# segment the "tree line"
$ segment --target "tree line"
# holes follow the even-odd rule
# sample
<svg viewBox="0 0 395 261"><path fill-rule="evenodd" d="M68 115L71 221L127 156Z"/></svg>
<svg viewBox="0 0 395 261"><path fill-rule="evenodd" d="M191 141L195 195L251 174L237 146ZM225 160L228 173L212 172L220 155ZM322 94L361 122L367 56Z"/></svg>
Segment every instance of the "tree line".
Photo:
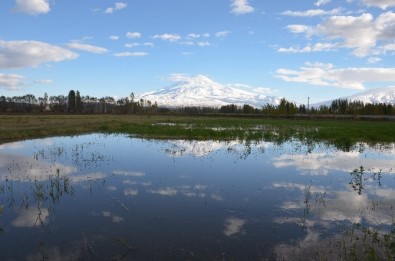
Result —
<svg viewBox="0 0 395 261"><path fill-rule="evenodd" d="M298 105L283 98L278 105L267 104L259 108L255 108L249 105L238 106L233 104L222 106L219 110L220 113L234 113L255 114L278 115L314 114L323 115L389 115L387 116L395 115L395 108L393 104L379 103L366 103L359 101L353 101L346 99L337 99L332 101L330 105L323 105L315 107L307 108L304 104Z"/></svg>
<svg viewBox="0 0 395 261"><path fill-rule="evenodd" d="M304 115L304 114L317 115L395 115L395 108L393 104L379 103L364 103L360 101L353 101L346 99L337 99L332 101L330 105L323 105L316 107L307 108L304 104L297 105L296 103L288 101L285 98L281 99L278 105L267 104L259 108L246 104L242 105L231 104L222 106L218 108L214 107L199 107L189 106L173 108L169 107L159 107L157 103L142 99L135 99L133 92L128 96L115 100L113 97L107 96L99 98L87 95L82 97L79 91L70 90L68 95L49 96L45 93L43 97L36 97L31 94L10 97L0 96L0 113L40 113L49 112L53 113L112 114L166 114L170 113L191 114L251 114L274 115Z"/></svg>
<svg viewBox="0 0 395 261"><path fill-rule="evenodd" d="M48 96L46 92L43 97L36 97L32 94L28 94L21 96L16 96L10 97L0 96L0 113L46 113L97 114L149 114L157 112L158 104L144 99L135 100L133 92L129 97L125 97L115 100L113 97L107 96L99 98L87 95L82 97L79 91L70 90L68 96L62 95Z"/></svg>

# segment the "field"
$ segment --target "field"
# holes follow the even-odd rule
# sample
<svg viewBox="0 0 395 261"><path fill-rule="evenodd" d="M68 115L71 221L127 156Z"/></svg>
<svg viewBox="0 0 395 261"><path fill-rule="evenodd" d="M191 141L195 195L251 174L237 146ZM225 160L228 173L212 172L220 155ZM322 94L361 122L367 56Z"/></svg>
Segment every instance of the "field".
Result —
<svg viewBox="0 0 395 261"><path fill-rule="evenodd" d="M281 142L291 139L299 139L307 142L318 141L335 145L341 148L346 149L359 142L365 142L371 144L395 142L395 122L375 121L340 120L304 120L237 117L211 116L165 116L131 115L0 115L0 144L12 141L53 136L74 135L89 133L124 133L146 138L167 139L221 140L241 139L246 140L261 140Z"/></svg>

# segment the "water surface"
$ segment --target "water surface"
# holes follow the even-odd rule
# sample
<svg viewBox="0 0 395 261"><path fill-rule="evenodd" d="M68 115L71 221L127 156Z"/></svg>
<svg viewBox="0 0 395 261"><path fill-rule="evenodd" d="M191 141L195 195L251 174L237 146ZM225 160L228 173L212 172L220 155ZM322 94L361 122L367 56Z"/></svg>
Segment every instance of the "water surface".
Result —
<svg viewBox="0 0 395 261"><path fill-rule="evenodd" d="M0 145L0 260L7 260L187 260L250 260L273 259L285 260L326 258L343 259L362 256L370 251L381 258L392 257L391 244L394 238L395 172L395 144L371 147L361 143L349 151L339 151L332 147L296 141L278 144L264 142L172 141L145 140L121 135L94 134L72 137L61 137L33 140Z"/></svg>

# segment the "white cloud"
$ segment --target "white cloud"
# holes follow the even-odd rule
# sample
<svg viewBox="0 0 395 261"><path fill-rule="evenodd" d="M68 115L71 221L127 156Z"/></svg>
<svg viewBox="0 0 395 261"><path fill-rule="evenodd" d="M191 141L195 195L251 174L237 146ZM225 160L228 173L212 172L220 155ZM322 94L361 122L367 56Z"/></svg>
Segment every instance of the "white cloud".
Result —
<svg viewBox="0 0 395 261"><path fill-rule="evenodd" d="M12 225L16 227L31 227L38 226L42 223L43 224L48 223L49 219L49 213L48 209L44 208L39 209L37 208L32 207L28 208L22 208L21 211L16 219L12 221Z"/></svg>
<svg viewBox="0 0 395 261"><path fill-rule="evenodd" d="M174 196L176 195L178 191L176 189L169 187L165 187L167 188L161 188L157 190L150 190L147 192L154 194L158 194L162 196Z"/></svg>
<svg viewBox="0 0 395 261"><path fill-rule="evenodd" d="M119 57L140 57L148 55L148 53L144 52L122 52L118 53L115 53L114 56Z"/></svg>
<svg viewBox="0 0 395 261"><path fill-rule="evenodd" d="M382 59L378 57L369 57L368 60L369 65L370 64L374 64L379 62L383 60Z"/></svg>
<svg viewBox="0 0 395 261"><path fill-rule="evenodd" d="M127 38L132 39L132 38L134 39L139 38L141 37L141 33L139 32L127 32L126 35Z"/></svg>
<svg viewBox="0 0 395 261"><path fill-rule="evenodd" d="M182 37L177 34L170 34L166 33L164 34L159 35L155 35L151 38L155 39L159 39L167 41L177 41L181 39L181 38Z"/></svg>
<svg viewBox="0 0 395 261"><path fill-rule="evenodd" d="M58 62L77 58L79 56L77 54L69 50L53 45L41 42L35 41L0 41L0 69L6 69L28 67L35 67L43 63L52 62Z"/></svg>
<svg viewBox="0 0 395 261"><path fill-rule="evenodd" d="M279 48L276 50L280 53L308 53L313 52L328 51L332 51L337 49L337 44L327 43L317 43L313 45L309 45L302 48L296 47L283 48Z"/></svg>
<svg viewBox="0 0 395 261"><path fill-rule="evenodd" d="M114 175L128 176L133 177L142 177L146 175L145 173L136 171L127 171L119 170L115 170L111 173Z"/></svg>
<svg viewBox="0 0 395 261"><path fill-rule="evenodd" d="M221 38L225 37L231 33L231 32L226 30L224 31L220 31L215 33L215 35L217 38Z"/></svg>
<svg viewBox="0 0 395 261"><path fill-rule="evenodd" d="M300 33L307 33L311 31L313 29L310 26L294 24L295 25L289 25L288 24L287 29L293 33L297 34Z"/></svg>
<svg viewBox="0 0 395 261"><path fill-rule="evenodd" d="M232 217L225 219L225 225L224 234L229 237L230 237L241 232L242 232L243 227L246 223L246 221L242 219L233 217Z"/></svg>
<svg viewBox="0 0 395 261"><path fill-rule="evenodd" d="M53 82L53 80L47 79L44 79L40 80L35 80L34 83L37 84L52 84Z"/></svg>
<svg viewBox="0 0 395 261"><path fill-rule="evenodd" d="M364 83L369 82L395 82L395 68L354 68L334 69L332 65L327 65L326 67L318 65L313 66L309 63L307 67L303 67L298 71L281 68L277 70L277 77L285 81L290 82L307 83L312 85L327 86L351 89L361 90L365 89Z"/></svg>
<svg viewBox="0 0 395 261"><path fill-rule="evenodd" d="M362 57L368 55L372 47L374 47L376 43L376 37L377 33L373 25L373 15L366 13L358 17L348 16L334 16L330 18L322 24L317 26L315 30L317 34L321 34L330 39L342 39L345 47L349 48L354 49L353 53L355 56Z"/></svg>
<svg viewBox="0 0 395 261"><path fill-rule="evenodd" d="M338 8L328 11L320 9L316 9L304 11L291 11L289 10L282 13L283 15L299 17L311 17L315 16L332 15L336 15L340 14L342 10L339 8Z"/></svg>
<svg viewBox="0 0 395 261"><path fill-rule="evenodd" d="M85 44L74 42L75 43L71 43L67 44L68 47L72 49L80 50L92 53L102 54L107 52L109 51L105 48L100 47L87 44Z"/></svg>
<svg viewBox="0 0 395 261"><path fill-rule="evenodd" d="M187 38L199 38L202 36L200 34L192 33L191 33L187 35Z"/></svg>
<svg viewBox="0 0 395 261"><path fill-rule="evenodd" d="M388 44L383 46L382 45L381 50L384 52L391 52L395 51L395 44Z"/></svg>
<svg viewBox="0 0 395 261"><path fill-rule="evenodd" d="M200 47L207 47L213 45L209 42L207 41L203 41L201 42L197 42L197 45Z"/></svg>
<svg viewBox="0 0 395 261"><path fill-rule="evenodd" d="M154 47L154 44L150 42L146 42L141 44L139 43L129 43L125 44L125 47L130 48L132 48L140 46Z"/></svg>
<svg viewBox="0 0 395 261"><path fill-rule="evenodd" d="M74 175L70 176L70 180L75 183L83 182L87 181L98 180L104 179L108 176L107 175L103 173L98 172L96 173L92 173L80 175Z"/></svg>
<svg viewBox="0 0 395 261"><path fill-rule="evenodd" d="M113 35L109 36L110 41L111 40L115 40L113 41L119 40L119 36Z"/></svg>
<svg viewBox="0 0 395 261"><path fill-rule="evenodd" d="M315 5L319 7L320 6L326 5L327 4L331 2L331 0L319 0L313 4L315 4Z"/></svg>
<svg viewBox="0 0 395 261"><path fill-rule="evenodd" d="M231 7L231 13L233 13L237 15L241 15L250 13L254 12L254 8L249 4L248 0L232 0Z"/></svg>
<svg viewBox="0 0 395 261"><path fill-rule="evenodd" d="M195 44L195 42L191 41L182 41L184 42L179 42L180 45L189 46L194 46Z"/></svg>
<svg viewBox="0 0 395 261"><path fill-rule="evenodd" d="M391 40L395 38L395 13L391 12L387 12L379 15L376 19L370 13L364 13L359 16L333 16L327 19L322 23L314 27L303 25L290 25L286 27L293 33L305 33L308 38L312 36L321 36L324 40L338 41L338 47L353 49L352 54L358 57L364 57L370 55L381 42Z"/></svg>
<svg viewBox="0 0 395 261"><path fill-rule="evenodd" d="M112 213L108 211L102 211L102 216L107 218L111 218L113 223L119 223L125 220L123 219L125 218L123 218Z"/></svg>
<svg viewBox="0 0 395 261"><path fill-rule="evenodd" d="M105 10L104 13L107 14L111 14L115 12L116 11L121 10L127 7L127 4L122 2L119 2L115 3L114 7L110 7Z"/></svg>
<svg viewBox="0 0 395 261"><path fill-rule="evenodd" d="M49 0L16 0L16 6L14 10L18 12L25 13L26 13L30 15L36 15L44 13L48 13L50 11Z"/></svg>
<svg viewBox="0 0 395 261"><path fill-rule="evenodd" d="M387 40L391 40L395 39L395 13L391 12L387 12L382 14L376 19L375 26L376 32L377 30L378 39Z"/></svg>
<svg viewBox="0 0 395 261"><path fill-rule="evenodd" d="M124 190L124 195L127 196L134 196L138 195L138 190L136 189L128 188Z"/></svg>
<svg viewBox="0 0 395 261"><path fill-rule="evenodd" d="M138 43L128 43L126 44L125 45L126 48L131 48L136 47L141 45Z"/></svg>
<svg viewBox="0 0 395 261"><path fill-rule="evenodd" d="M378 7L382 9L387 9L389 7L395 6L395 0L362 0L363 3L369 7L372 6Z"/></svg>
<svg viewBox="0 0 395 261"><path fill-rule="evenodd" d="M0 72L0 88L8 90L18 90L23 84L22 80L24 79L24 76L16 74L1 74Z"/></svg>

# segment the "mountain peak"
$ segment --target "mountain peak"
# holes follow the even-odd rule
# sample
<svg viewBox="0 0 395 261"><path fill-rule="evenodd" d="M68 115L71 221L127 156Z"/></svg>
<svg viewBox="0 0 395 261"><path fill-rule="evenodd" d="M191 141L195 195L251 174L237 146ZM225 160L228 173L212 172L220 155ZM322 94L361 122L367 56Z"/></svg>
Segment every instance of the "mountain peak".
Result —
<svg viewBox="0 0 395 261"><path fill-rule="evenodd" d="M182 75L174 78L175 83L176 84L172 85L172 88L176 87L177 88L211 88L218 85L218 84L213 81L206 76L204 75L198 75L189 77L189 76Z"/></svg>
<svg viewBox="0 0 395 261"><path fill-rule="evenodd" d="M159 106L168 107L182 107L186 106L207 107L220 107L224 105L233 104L241 105L248 104L255 107L260 107L267 104L278 104L281 98L262 95L262 93L257 93L253 91L249 91L228 86L214 81L204 75L186 76L188 75L175 75L171 78L176 83L169 87L157 91L145 93L138 95L138 99L145 99L153 102L157 102Z"/></svg>

